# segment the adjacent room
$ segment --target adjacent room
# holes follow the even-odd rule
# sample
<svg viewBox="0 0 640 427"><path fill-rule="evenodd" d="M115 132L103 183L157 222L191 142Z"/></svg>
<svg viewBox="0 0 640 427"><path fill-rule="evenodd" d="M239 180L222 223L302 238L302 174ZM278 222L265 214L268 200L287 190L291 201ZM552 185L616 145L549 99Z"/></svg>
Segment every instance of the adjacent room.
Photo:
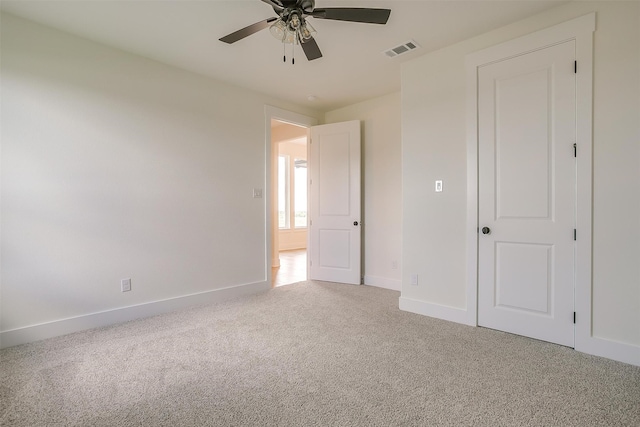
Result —
<svg viewBox="0 0 640 427"><path fill-rule="evenodd" d="M640 3L635 1L334 0L192 0L50 1L2 0L0 14L0 424L8 426L447 425L640 426Z"/></svg>
<svg viewBox="0 0 640 427"><path fill-rule="evenodd" d="M307 195L308 169L307 164L308 128L272 119L271 125L272 155L277 157L277 165L272 170L272 188L277 188L272 195L272 204L277 207L277 216L271 217L274 222L272 240L272 287L280 286L305 281L307 277L308 199Z"/></svg>

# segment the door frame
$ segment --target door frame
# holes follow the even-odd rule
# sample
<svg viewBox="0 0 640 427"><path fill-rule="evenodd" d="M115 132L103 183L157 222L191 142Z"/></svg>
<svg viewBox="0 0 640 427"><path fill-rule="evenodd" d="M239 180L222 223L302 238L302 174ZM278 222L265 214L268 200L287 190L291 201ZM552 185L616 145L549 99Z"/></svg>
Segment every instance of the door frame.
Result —
<svg viewBox="0 0 640 427"><path fill-rule="evenodd" d="M265 279L269 286L272 286L272 267L273 257L274 223L273 186L272 182L273 164L273 153L271 133L271 121L273 119L309 128L318 124L319 120L313 117L290 111L269 105L265 105L264 109L265 119L265 175L264 179L265 185L264 197L265 217Z"/></svg>
<svg viewBox="0 0 640 427"><path fill-rule="evenodd" d="M467 324L478 326L478 245L479 241L478 204L478 69L482 66L528 53L571 40L575 40L577 65L576 84L576 141L567 141L568 146L573 142L577 143L576 176L576 220L577 236L575 254L575 278L574 303L577 319L575 327L575 346L576 350L589 352L592 330L591 272L592 254L592 161L593 59L593 32L595 31L596 13L586 15L480 51L467 55L466 60L467 84L467 222L466 230L467 240Z"/></svg>

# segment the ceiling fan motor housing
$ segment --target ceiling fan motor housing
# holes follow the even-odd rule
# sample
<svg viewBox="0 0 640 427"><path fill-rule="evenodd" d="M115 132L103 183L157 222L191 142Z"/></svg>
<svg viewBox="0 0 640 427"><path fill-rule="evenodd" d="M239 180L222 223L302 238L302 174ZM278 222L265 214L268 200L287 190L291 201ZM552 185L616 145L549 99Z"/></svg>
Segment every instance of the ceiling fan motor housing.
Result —
<svg viewBox="0 0 640 427"><path fill-rule="evenodd" d="M299 12L300 15L308 14L312 13L315 7L315 0L283 0L273 3L278 3L283 6L279 7L273 6L275 13L283 17L288 16L292 12Z"/></svg>

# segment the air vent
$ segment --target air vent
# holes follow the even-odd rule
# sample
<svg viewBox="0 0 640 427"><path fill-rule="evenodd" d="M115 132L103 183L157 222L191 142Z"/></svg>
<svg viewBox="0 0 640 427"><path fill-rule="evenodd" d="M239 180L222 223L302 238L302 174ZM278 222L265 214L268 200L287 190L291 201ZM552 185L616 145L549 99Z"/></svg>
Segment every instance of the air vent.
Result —
<svg viewBox="0 0 640 427"><path fill-rule="evenodd" d="M419 48L419 45L415 41L411 40L386 51L383 53L388 57L392 58L401 55Z"/></svg>

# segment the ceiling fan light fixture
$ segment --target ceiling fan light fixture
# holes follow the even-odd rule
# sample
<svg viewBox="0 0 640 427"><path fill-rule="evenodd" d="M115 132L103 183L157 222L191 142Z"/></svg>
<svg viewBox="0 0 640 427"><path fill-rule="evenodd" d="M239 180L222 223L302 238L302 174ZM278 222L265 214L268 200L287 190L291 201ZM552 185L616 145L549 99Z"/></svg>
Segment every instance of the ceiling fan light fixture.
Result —
<svg viewBox="0 0 640 427"><path fill-rule="evenodd" d="M291 25L286 22L281 18L278 18L270 27L270 32L272 36L280 41L285 44L292 44L296 42L296 31L291 30Z"/></svg>

